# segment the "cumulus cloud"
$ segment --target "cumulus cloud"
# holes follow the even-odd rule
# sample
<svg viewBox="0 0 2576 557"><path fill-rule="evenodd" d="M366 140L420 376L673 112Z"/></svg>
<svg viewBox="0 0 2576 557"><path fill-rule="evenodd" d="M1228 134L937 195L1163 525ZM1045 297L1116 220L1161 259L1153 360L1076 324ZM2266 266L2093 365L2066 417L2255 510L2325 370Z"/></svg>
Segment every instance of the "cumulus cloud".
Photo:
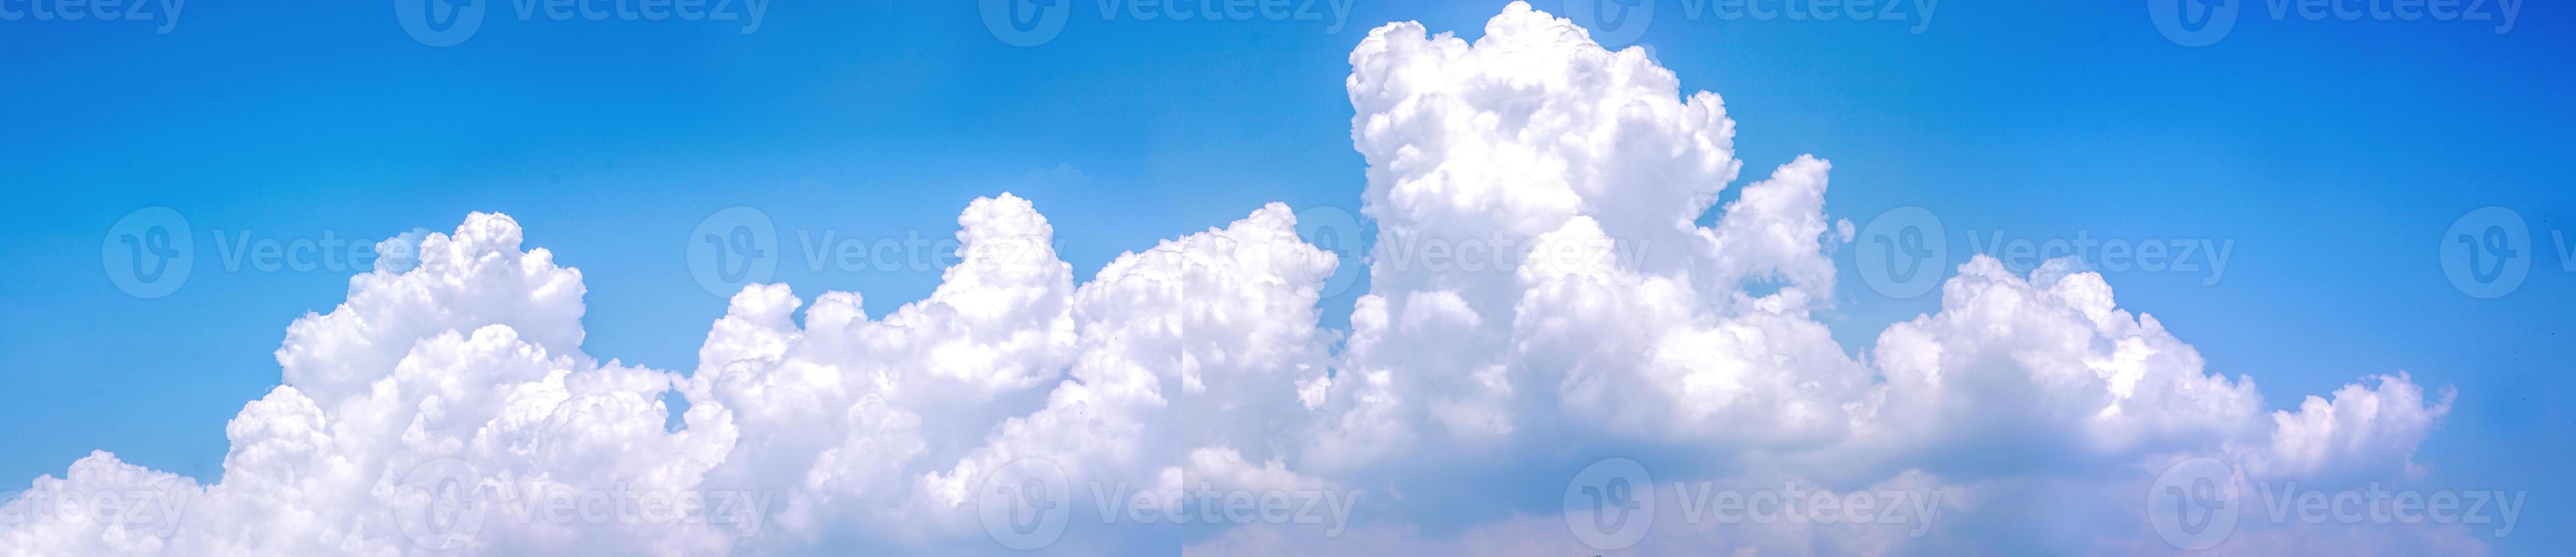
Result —
<svg viewBox="0 0 2576 557"><path fill-rule="evenodd" d="M1568 555L1598 552L1556 498L1588 464L1629 457L1659 481L1634 487L1660 504L1636 550L1648 554L2168 553L2139 502L2167 465L2216 458L2247 478L2398 482L2422 476L2412 454L2448 413L2453 392L2429 394L2401 372L2270 412L2251 377L2211 374L2200 354L2150 315L2119 308L2105 279L2060 262L2020 276L1986 257L1968 261L1943 285L1939 311L1890 325L1862 350L1840 345L1818 319L1834 310L1835 253L1852 228L1825 210L1832 163L1802 155L1719 202L1740 171L1733 124L1715 93L1689 93L1643 49L1604 50L1581 27L1513 2L1472 41L1405 22L1374 29L1350 54L1353 144L1368 163L1361 210L1380 230L1368 256L1349 262L1301 241L1291 208L1271 203L1231 223L1121 255L1085 281L1053 252L1055 229L1031 202L1006 193L972 201L958 219L959 260L929 297L871 317L851 291L801 296L782 283L743 288L709 330L692 371L645 370L582 352L583 275L524 245L517 221L477 212L452 232L418 237L419 264L357 275L340 307L294 321L276 354L285 382L234 418L221 478L181 478L94 453L1 506L0 555L403 555L1003 553L1027 523L997 529L986 505L997 482L1016 498L1056 484L1074 524L1040 545L1056 553ZM2462 528L2253 525L2221 550L2258 553L2331 547L2355 554L2483 550ZM1907 513L1904 523L1712 520L1701 514L1727 494L1815 494ZM1210 491L1315 499L1330 520L1225 521ZM1317 326L1323 282L1344 264L1364 267L1371 278L1344 331ZM113 517L64 513L64 502L106 492L165 504ZM636 503L602 511L589 498Z"/></svg>

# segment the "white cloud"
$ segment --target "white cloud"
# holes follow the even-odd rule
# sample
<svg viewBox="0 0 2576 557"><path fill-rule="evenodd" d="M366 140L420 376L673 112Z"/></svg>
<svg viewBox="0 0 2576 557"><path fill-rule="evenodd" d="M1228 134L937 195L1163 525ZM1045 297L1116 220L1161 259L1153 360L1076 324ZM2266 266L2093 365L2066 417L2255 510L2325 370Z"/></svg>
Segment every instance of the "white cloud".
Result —
<svg viewBox="0 0 2576 557"><path fill-rule="evenodd" d="M1408 22L1375 29L1350 55L1354 142L1369 164L1363 210L1382 232L1366 261L1342 261L1297 239L1294 212L1272 203L1236 222L1123 255L1082 283L1053 250L1054 228L1029 202L1008 194L973 201L958 219L961 260L929 297L872 319L853 292L799 298L785 285L753 285L734 296L686 375L609 363L582 352L583 276L522 243L515 220L478 212L451 233L421 237L418 267L381 269L352 279L346 304L294 322L277 354L287 384L248 405L227 429L233 448L213 483L142 469L97 453L0 508L0 518L46 515L65 494L128 493L173 505L169 520L0 520L0 555L423 555L459 538L463 554L616 554L999 553L975 507L988 476L1026 458L1044 459L1072 482L1073 533L1049 549L1067 553L1564 555L1587 551L1552 504L1573 470L1603 457L1638 457L1661 479L1722 490L1823 489L1837 494L1938 493L1914 523L1723 523L1683 518L1677 490L1638 549L1653 554L2165 553L2138 502L2161 466L2192 457L2221 458L2254 477L2344 481L2421 476L2412 454L2451 408L2400 372L2268 415L2251 378L2209 374L2200 355L2150 316L2119 309L2103 277L2055 264L2023 277L1979 257L1944 284L1940 311L1889 326L1865 352L1838 345L1816 315L1833 310L1834 257L1852 227L1825 212L1831 163L1802 156L1743 189L1709 227L1694 224L1739 172L1732 124L1716 94L1689 94L1642 49L1603 50L1579 27L1514 2L1473 43ZM1350 532L1330 537L1315 523L1172 526L1101 517L1097 505L1167 501L1198 487L1360 494ZM2339 547L2355 553L2483 549L2457 527L2364 528L2252 525L2233 549ZM549 494L699 497L711 520L549 518ZM411 485L458 470L493 499L458 538ZM1318 328L1317 293L1337 266L1363 264L1372 276L1345 332ZM1470 243L1521 265L1500 268L1429 265L1416 247ZM689 401L682 430L667 429L669 393Z"/></svg>
<svg viewBox="0 0 2576 557"><path fill-rule="evenodd" d="M2349 383L2333 393L2333 401L2315 396L2306 397L2296 413L2275 410L2271 415L2276 430L2267 449L2253 455L2248 464L2257 474L2270 477L2328 477L2340 479L2394 475L2421 476L2423 468L2410 460L2411 449L2428 436L2440 417L2447 413L2457 392L2445 387L2437 400L2428 405L2423 389L2414 384L2406 373L2394 376L2374 376L2375 387Z"/></svg>

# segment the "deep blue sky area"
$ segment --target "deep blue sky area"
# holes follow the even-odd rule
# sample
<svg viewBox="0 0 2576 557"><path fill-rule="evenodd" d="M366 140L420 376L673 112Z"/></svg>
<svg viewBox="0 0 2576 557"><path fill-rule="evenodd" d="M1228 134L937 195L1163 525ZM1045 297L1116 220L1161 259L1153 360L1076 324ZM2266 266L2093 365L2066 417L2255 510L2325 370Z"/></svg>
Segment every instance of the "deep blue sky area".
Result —
<svg viewBox="0 0 2576 557"><path fill-rule="evenodd" d="M352 268L227 269L217 239L380 239L419 229L449 232L471 211L503 211L587 282L587 352L653 368L685 370L726 302L694 281L684 250L698 222L725 207L752 206L772 218L791 251L801 232L873 238L948 237L969 200L1011 191L1047 215L1080 280L1120 254L1240 218L1267 202L1358 211L1365 161L1351 148L1348 52L1375 26L1406 19L1471 38L1505 2L1351 2L1347 19L1218 21L1106 20L1080 0L1059 35L1032 47L1011 46L987 29L973 2L776 1L750 21L520 20L511 2L491 1L481 27L456 45L433 48L409 33L385 2L189 2L172 22L0 20L0 186L19 215L1 245L0 482L18 485L99 449L149 467L208 478L221 472L226 420L280 381L274 351L291 320L342 301ZM2244 2L2235 26L2214 44L2187 48L2159 31L2141 2L1939 2L1928 22L1731 18L1664 0L1636 40L1691 89L1724 96L1748 184L1803 153L1834 161L1827 213L1862 226L1894 207L1920 206L1938 217L1953 266L1983 245L1970 232L2038 241L2075 237L2233 244L2224 272L2106 272L2125 309L2154 315L2224 374L2251 375L2275 410L2373 374L2408 373L2427 388L2456 387L2458 404L2418 454L2434 485L2531 491L2522 531L2494 543L2506 554L2562 554L2575 544L2576 372L2576 270L2552 232L2576 232L2576 5L2530 2L2512 22L2275 19L2267 2ZM109 228L135 210L158 205L185 216L198 259L184 286L158 299L128 295L101 266ZM2528 224L2528 278L2499 298L2475 298L2446 278L2440 247L2456 220L2490 205L2510 209ZM792 256L774 275L808 299L827 290L861 291L873 316L930 293L938 269L813 270ZM1938 295L1894 299L1865 285L1847 244L1832 325L1848 352L1864 355L1885 325L1939 309ZM1324 301L1328 326L1344 327L1358 287Z"/></svg>

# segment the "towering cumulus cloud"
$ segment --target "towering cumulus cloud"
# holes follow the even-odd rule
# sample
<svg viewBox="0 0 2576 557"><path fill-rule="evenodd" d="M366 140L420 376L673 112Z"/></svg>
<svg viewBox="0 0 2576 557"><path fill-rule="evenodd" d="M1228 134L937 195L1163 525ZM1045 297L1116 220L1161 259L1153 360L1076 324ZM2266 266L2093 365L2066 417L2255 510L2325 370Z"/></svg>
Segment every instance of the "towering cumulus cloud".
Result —
<svg viewBox="0 0 2576 557"><path fill-rule="evenodd" d="M1831 163L1799 156L1720 200L1739 172L1733 125L1715 93L1689 93L1642 48L1606 51L1574 24L1513 2L1473 42L1404 22L1373 30L1351 54L1352 139L1368 165L1362 209L1380 231L1367 257L1349 262L1299 240L1295 211L1274 203L1230 224L1122 255L1085 281L1052 250L1055 229L1028 201L1008 194L973 201L958 219L959 259L930 297L869 317L855 292L800 298L785 285L752 285L734 296L686 372L639 369L582 352L583 275L524 245L511 217L484 213L421 241L418 267L359 274L339 307L294 321L276 354L285 382L234 418L221 478L181 478L94 453L0 507L0 555L738 555L1063 553L1252 555L1905 554L2172 553L2207 539L2160 532L2145 497L2178 464L2214 464L2221 481L2403 486L2424 474L2411 455L2449 409L2451 394L2386 374L2271 412L2250 377L2221 375L2152 316L2119 308L2105 279L2058 262L2021 276L1984 257L1967 262L1943 285L1940 311L1888 326L1868 348L1840 346L1817 317L1834 309L1835 253L1853 228L1825 211ZM2485 548L2460 525L2382 526L2242 520L2214 553L2475 553ZM1357 298L1347 331L1318 328L1321 287L1340 265L1365 265L1371 290ZM1610 517L1565 503L1583 497L1648 513ZM1641 483L1584 484L1598 470L1640 474ZM78 512L106 493L130 512Z"/></svg>

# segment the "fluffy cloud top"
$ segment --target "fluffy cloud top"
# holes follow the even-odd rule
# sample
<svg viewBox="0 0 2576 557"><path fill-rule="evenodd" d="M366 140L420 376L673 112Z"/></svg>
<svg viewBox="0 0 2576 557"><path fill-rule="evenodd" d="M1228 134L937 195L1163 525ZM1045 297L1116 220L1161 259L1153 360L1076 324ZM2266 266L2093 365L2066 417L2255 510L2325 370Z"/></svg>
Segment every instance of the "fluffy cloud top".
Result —
<svg viewBox="0 0 2576 557"><path fill-rule="evenodd" d="M1548 504L1574 470L1608 457L1637 458L1661 478L1748 489L1802 484L1841 493L1937 493L1938 523L1891 525L1683 521L1667 511L1637 549L1655 554L2165 553L2137 500L2159 469L2187 458L2217 458L2257 478L2401 481L2423 473L2410 456L2450 408L2401 372L2269 413L2251 378L2209 374L2200 355L2149 315L2119 309L2104 278L2054 265L2023 277L1980 257L1944 284L1940 311L1889 326L1865 352L1838 345L1816 315L1832 311L1836 251L1852 228L1824 211L1831 163L1800 156L1716 206L1742 167L1721 98L1688 93L1642 49L1604 50L1578 26L1513 2L1473 42L1404 22L1373 30L1350 55L1353 144L1369 163L1362 210L1381 231L1364 261L1343 261L1298 239L1295 213L1274 203L1230 224L1122 255L1084 282L1052 251L1054 229L1029 201L1007 194L973 201L959 218L960 259L930 296L875 318L847 291L800 299L785 285L753 285L734 296L687 374L630 367L582 353L583 276L522 243L518 222L477 212L451 233L421 238L419 266L357 275L340 307L295 321L277 352L285 383L234 418L222 477L209 484L92 455L0 507L0 517L49 517L83 494L128 493L174 504L117 519L0 521L0 555L404 555L1004 553L979 502L994 479L1040 465L1073 488L1076 521L1050 552L1111 554L1574 554L1589 550ZM1200 489L1349 494L1348 523L1173 524L1099 517L1091 506L1153 504L1205 510L1187 494ZM2334 547L2356 553L2482 550L2458 528L2284 527L2251 527L2229 551ZM1358 298L1347 332L1317 327L1319 289L1339 265L1365 265L1373 289ZM578 497L601 492L696 500L669 515L589 519ZM1426 249L1487 255L1481 266L1423 258ZM453 508L457 489L485 496L470 515ZM675 429L665 397L689 402Z"/></svg>

